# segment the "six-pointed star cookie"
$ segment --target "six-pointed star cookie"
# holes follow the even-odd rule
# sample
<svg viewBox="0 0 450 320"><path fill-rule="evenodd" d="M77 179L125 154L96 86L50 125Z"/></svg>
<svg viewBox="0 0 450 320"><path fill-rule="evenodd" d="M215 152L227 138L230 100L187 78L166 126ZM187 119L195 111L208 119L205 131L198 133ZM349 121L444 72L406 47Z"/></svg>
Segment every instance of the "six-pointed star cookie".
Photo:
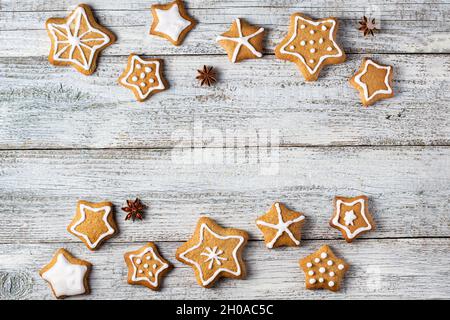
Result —
<svg viewBox="0 0 450 320"><path fill-rule="evenodd" d="M338 27L338 20L332 17L316 20L311 19L307 16L300 13L294 13L290 19L290 25L288 34L275 49L275 54L277 58L290 61L296 63L303 75L306 81L314 81L318 79L321 69L327 65L341 63L346 60L346 55L336 41L336 35Z"/></svg>
<svg viewBox="0 0 450 320"><path fill-rule="evenodd" d="M115 42L115 38L114 34L97 23L94 18L91 9L86 4L81 4L66 18L51 18L46 21L46 28L51 41L51 47L48 59L53 65L62 66L71 65L80 72L86 75L92 74L95 70L98 56L102 50Z"/></svg>
<svg viewBox="0 0 450 320"><path fill-rule="evenodd" d="M212 286L220 277L225 277L239 279L243 279L246 274L245 265L242 256L243 249L248 239L248 234L242 230L220 227L212 219L205 217L201 217L198 222L195 232L191 239L177 249L176 256L178 260L192 267L195 273L198 283L202 286L208 288Z"/></svg>
<svg viewBox="0 0 450 320"><path fill-rule="evenodd" d="M188 15L183 3L181 0L176 0L167 4L157 5L152 5L151 9L153 17L153 22L151 26L150 34L162 37L168 40L173 44L177 46L181 44L189 31L195 27L196 21Z"/></svg>
<svg viewBox="0 0 450 320"><path fill-rule="evenodd" d="M378 100L390 98L394 96L392 83L393 79L393 67L381 65L375 62L371 59L365 58L362 63L358 71L350 80L351 85L359 91L361 101L364 106L369 106L373 104Z"/></svg>
<svg viewBox="0 0 450 320"><path fill-rule="evenodd" d="M216 39L219 43L227 52L230 61L234 63L247 59L258 58L262 57L264 32L264 28L255 27L249 24L242 19L237 18L228 31L224 33Z"/></svg>
<svg viewBox="0 0 450 320"><path fill-rule="evenodd" d="M300 260L299 264L305 274L305 283L307 289L327 289L333 291L337 291L340 289L342 280L349 267L345 261L336 257L333 253L328 245L324 245L316 252Z"/></svg>
<svg viewBox="0 0 450 320"><path fill-rule="evenodd" d="M58 249L50 263L41 269L39 273L42 278L48 282L56 298L61 299L70 296L85 294L89 293L88 276L92 265L86 261L74 258L69 252L64 249Z"/></svg>
<svg viewBox="0 0 450 320"><path fill-rule="evenodd" d="M155 243L150 242L138 250L125 253L124 257L128 270L128 283L132 285L142 285L154 290L159 290L162 278L172 267L159 253Z"/></svg>
<svg viewBox="0 0 450 320"><path fill-rule="evenodd" d="M128 59L128 63L126 68L122 75L119 78L119 84L127 88L131 89L138 101L142 102L154 94L166 90L168 85L162 74L163 66L163 60L159 59L144 59L135 54L131 54Z"/></svg>
<svg viewBox="0 0 450 320"><path fill-rule="evenodd" d="M272 248L282 246L297 246L300 244L301 232L301 228L304 222L305 217L302 213L296 212L288 209L282 204L275 202L267 213L256 220L256 223L259 229L263 232L266 245L268 248Z"/></svg>
<svg viewBox="0 0 450 320"><path fill-rule="evenodd" d="M112 237L117 231L117 227L114 219L112 204L111 202L92 203L80 200L77 204L76 214L72 221L67 228L68 231L83 241L90 250L95 250L106 240Z"/></svg>

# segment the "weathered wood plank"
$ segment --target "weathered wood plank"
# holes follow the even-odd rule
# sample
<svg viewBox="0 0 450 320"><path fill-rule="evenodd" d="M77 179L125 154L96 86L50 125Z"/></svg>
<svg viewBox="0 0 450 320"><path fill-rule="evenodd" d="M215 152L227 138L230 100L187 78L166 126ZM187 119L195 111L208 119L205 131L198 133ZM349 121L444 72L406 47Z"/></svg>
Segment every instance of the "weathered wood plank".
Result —
<svg viewBox="0 0 450 320"><path fill-rule="evenodd" d="M412 53L417 52L450 52L450 27L448 14L450 7L449 1L393 1L379 0L370 2L345 0L331 3L327 1L251 1L188 1L191 13L200 22L181 47L175 47L166 41L148 35L151 18L149 8L152 2L142 0L133 2L113 1L90 1L100 21L117 34L119 42L105 51L105 55L125 55L135 51L161 55L184 54L223 54L222 50L214 41L217 35L225 31L234 18L243 17L256 24L266 27L268 31L266 47L268 53L273 52L273 48L286 34L290 13L301 11L316 17L335 16L341 19L340 39L347 52L385 53L400 52ZM0 56L44 56L48 54L49 41L43 26L47 18L55 16L64 16L78 1L62 1L50 2L30 0L26 1L2 1L0 20ZM383 31L374 38L364 38L358 30L358 20L364 15L376 16Z"/></svg>
<svg viewBox="0 0 450 320"><path fill-rule="evenodd" d="M54 68L43 58L0 58L0 148L80 148L151 147L162 148L180 146L179 135L198 145L209 147L225 145L224 138L235 138L239 145L268 145L265 141L251 139L258 131L271 133L275 144L303 146L326 145L444 145L450 144L450 93L442 88L450 87L450 60L444 55L374 55L381 62L395 66L394 86L397 96L369 108L362 108L357 92L347 83L361 62L361 55L350 55L348 62L325 69L321 79L314 83L305 83L294 65L268 57L238 65L231 64L223 57L206 56L196 57L174 57L166 59L166 76L172 86L169 90L156 95L144 103L135 102L131 92L116 83L126 63L126 57L110 57L102 59L99 70L94 76L86 77L69 68ZM217 66L220 74L220 82L212 88L200 87L195 79L196 70L204 64Z"/></svg>
<svg viewBox="0 0 450 320"><path fill-rule="evenodd" d="M200 149L191 162L186 155L189 150L122 150L4 151L0 153L0 217L4 228L0 228L0 243L56 242L79 241L65 230L74 213L76 201L80 199L95 201L110 200L116 205L118 222L121 233L112 242L145 241L149 236L156 241L182 241L189 236L199 216L207 213L219 222L247 230L253 239L263 239L254 222L274 201L283 201L291 208L305 213L308 222L304 230L304 239L340 239L340 233L327 225L332 212L332 198L336 195L350 195L367 194L371 199L371 210L377 224L377 230L366 235L370 238L401 237L450 237L450 168L449 164L450 148L446 147L328 148L285 148L269 150L253 148L245 150L227 149L226 159L220 159L223 149ZM137 196L148 204L147 219L143 222L124 221L124 214L120 209L126 200Z"/></svg>

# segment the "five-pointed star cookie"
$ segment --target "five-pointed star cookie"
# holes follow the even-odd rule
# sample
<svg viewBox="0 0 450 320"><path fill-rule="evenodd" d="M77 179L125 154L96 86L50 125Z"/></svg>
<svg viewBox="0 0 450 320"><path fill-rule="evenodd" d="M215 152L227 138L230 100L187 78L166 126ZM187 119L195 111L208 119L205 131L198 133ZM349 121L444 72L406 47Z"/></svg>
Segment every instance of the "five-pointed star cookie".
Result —
<svg viewBox="0 0 450 320"><path fill-rule="evenodd" d="M359 91L361 101L364 106L369 106L373 104L378 100L390 98L394 96L392 81L393 81L393 67L381 65L375 62L371 59L365 58L362 63L358 71L350 80L350 84Z"/></svg>
<svg viewBox="0 0 450 320"><path fill-rule="evenodd" d="M156 5L152 5L151 9L153 17L153 22L151 26L150 34L162 37L168 40L173 44L177 46L181 44L189 31L195 27L196 21L188 15L183 3L181 0L176 0L166 4Z"/></svg>
<svg viewBox="0 0 450 320"><path fill-rule="evenodd" d="M368 197L364 195L350 198L337 196L334 199L334 205L335 209L332 217L330 221L331 226L341 231L346 241L350 243L357 237L363 233L370 231L374 228L374 222L372 217L368 210Z"/></svg>
<svg viewBox="0 0 450 320"><path fill-rule="evenodd" d="M205 217L201 217L198 221L195 231L191 239L177 249L176 256L178 260L192 267L195 273L198 283L202 286L208 288L212 286L215 282L222 277L241 279L245 278L246 273L245 266L242 256L243 249L248 239L248 234L244 231L236 229L227 228L223 228L217 225L212 219Z"/></svg>
<svg viewBox="0 0 450 320"><path fill-rule="evenodd" d="M291 16L288 35L282 41L275 49L275 54L277 58L290 61L296 63L303 75L306 81L316 81L322 68L327 65L341 63L346 60L346 55L336 41L336 35L338 28L338 20L332 17L316 20L311 19L307 16L300 13L296 13Z"/></svg>
<svg viewBox="0 0 450 320"><path fill-rule="evenodd" d="M263 232L266 245L269 248L273 248L285 245L286 246L297 246L300 244L301 234L301 228L304 222L305 216L301 213L287 209L282 203L275 202L267 213L256 220L256 223L259 229Z"/></svg>
<svg viewBox="0 0 450 320"><path fill-rule="evenodd" d="M165 90L168 88L168 84L164 78L162 73L163 71L163 60L159 59L144 59L135 54L131 54L128 59L127 67L123 73L119 78L119 84L127 88L131 89L138 101L142 102L154 94Z"/></svg>
<svg viewBox="0 0 450 320"><path fill-rule="evenodd" d="M96 22L89 6L80 3L76 8L67 18L51 18L46 21L46 29L51 41L51 46L50 53L48 58L50 63L57 66L65 66L70 65L80 72L86 75L92 74L96 70L98 56L102 50L114 43L116 39L113 33Z"/></svg>
<svg viewBox="0 0 450 320"><path fill-rule="evenodd" d="M108 202L92 203L80 200L77 204L76 214L72 221L67 228L68 231L83 241L90 250L96 250L105 241L113 236L117 232L117 228L113 213L112 203Z"/></svg>
<svg viewBox="0 0 450 320"><path fill-rule="evenodd" d="M242 19L236 18L228 31L217 37L217 41L227 52L230 61L234 63L247 59L259 58L262 57L264 33L264 28L256 27L249 24Z"/></svg>
<svg viewBox="0 0 450 320"><path fill-rule="evenodd" d="M159 290L162 278L172 267L167 260L164 259L159 253L155 243L150 242L138 250L125 253L124 257L128 270L128 283L132 285L142 285L154 290Z"/></svg>
<svg viewBox="0 0 450 320"><path fill-rule="evenodd" d="M333 253L328 245L324 245L316 252L304 258L299 261L300 268L305 272L305 283L307 289L327 289L335 292L340 289L342 280L349 266L345 261L336 257Z"/></svg>
<svg viewBox="0 0 450 320"><path fill-rule="evenodd" d="M89 294L88 277L91 268L91 264L86 261L74 258L69 252L64 249L59 249L55 254L50 263L41 269L39 273L42 278L47 281L50 286L55 297L61 299L70 296L85 294Z"/></svg>

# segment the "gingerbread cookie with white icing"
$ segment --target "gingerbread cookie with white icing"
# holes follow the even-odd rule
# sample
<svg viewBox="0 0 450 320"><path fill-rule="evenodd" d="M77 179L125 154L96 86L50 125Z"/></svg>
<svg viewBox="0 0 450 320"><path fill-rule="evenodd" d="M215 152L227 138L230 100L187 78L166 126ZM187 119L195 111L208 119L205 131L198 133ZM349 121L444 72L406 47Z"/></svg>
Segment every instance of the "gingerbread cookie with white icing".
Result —
<svg viewBox="0 0 450 320"><path fill-rule="evenodd" d="M88 277L92 266L89 262L75 258L67 250L60 248L55 254L51 261L39 271L40 276L49 284L54 295L58 299L62 299L68 297L77 295L88 294L90 290L89 291Z"/></svg>
<svg viewBox="0 0 450 320"><path fill-rule="evenodd" d="M206 288L210 288L218 280L223 277L237 279L241 279L245 278L246 274L245 264L242 257L242 252L248 240L248 235L245 231L229 228L223 228L216 224L214 220L206 217L201 217L198 221L195 231L191 239L178 248L176 252L176 258L181 262L192 267L194 271L198 284Z"/></svg>
<svg viewBox="0 0 450 320"><path fill-rule="evenodd" d="M249 24L245 21L237 17L232 24L229 30L217 37L216 41L224 48L228 55L229 60L234 63L247 59L261 58L263 55L263 50L264 28L257 27Z"/></svg>
<svg viewBox="0 0 450 320"><path fill-rule="evenodd" d="M168 88L168 84L163 75L163 60L159 59L144 59L135 54L131 54L128 59L127 67L119 78L119 84L131 90L138 101L142 102L157 93L165 90Z"/></svg>
<svg viewBox="0 0 450 320"><path fill-rule="evenodd" d="M97 250L103 242L115 235L118 231L114 216L112 203L108 202L93 203L81 200L77 204L76 213L72 221L66 229L85 243L89 250Z"/></svg>
<svg viewBox="0 0 450 320"><path fill-rule="evenodd" d="M379 64L368 58L364 58L360 67L356 74L350 79L350 84L359 91L361 101L364 106L369 106L380 100L390 98L394 96L393 87L393 67Z"/></svg>
<svg viewBox="0 0 450 320"><path fill-rule="evenodd" d="M299 246L301 237L301 228L305 221L305 216L301 213L290 210L283 204L276 202L271 207L268 212L256 220L256 224L263 234L265 243L268 249L274 248L282 246Z"/></svg>
<svg viewBox="0 0 450 320"><path fill-rule="evenodd" d="M368 210L368 197L363 195L349 198L337 196L334 199L334 207L335 209L329 225L341 231L343 236L348 243L351 243L355 238L364 233L374 229L375 225L372 217Z"/></svg>
<svg viewBox="0 0 450 320"><path fill-rule="evenodd" d="M328 245L324 245L317 251L299 261L300 268L305 272L305 281L306 289L327 289L334 292L339 291L341 287L341 283L345 274L349 267L349 265L343 260L336 257Z"/></svg>
<svg viewBox="0 0 450 320"><path fill-rule="evenodd" d="M125 262L128 268L128 277L127 282L132 285L142 285L156 291L160 289L162 278L172 267L172 265L160 255L155 243L150 242L136 251L131 251L124 254Z"/></svg>
<svg viewBox="0 0 450 320"><path fill-rule="evenodd" d="M85 75L89 75L93 73L97 66L97 60L101 51L115 42L116 38L114 34L104 27L97 23L89 6L85 4L80 4L75 9L67 18L51 18L46 21L46 29L51 41L51 47L48 59L51 64L58 66L72 66L77 70Z"/></svg>
<svg viewBox="0 0 450 320"><path fill-rule="evenodd" d="M288 35L275 47L275 54L277 58L293 62L298 66L306 81L316 81L323 67L327 65L342 63L346 60L346 56L343 50L336 41L336 36L339 24L338 20L333 17L315 20L301 13L296 13L291 16Z"/></svg>
<svg viewBox="0 0 450 320"><path fill-rule="evenodd" d="M167 39L173 44L177 46L181 45L188 32L194 28L197 22L193 18L189 16L184 6L183 1L179 0L175 0L175 1L165 4L152 5L151 9L153 20L151 27L150 34L158 36Z"/></svg>

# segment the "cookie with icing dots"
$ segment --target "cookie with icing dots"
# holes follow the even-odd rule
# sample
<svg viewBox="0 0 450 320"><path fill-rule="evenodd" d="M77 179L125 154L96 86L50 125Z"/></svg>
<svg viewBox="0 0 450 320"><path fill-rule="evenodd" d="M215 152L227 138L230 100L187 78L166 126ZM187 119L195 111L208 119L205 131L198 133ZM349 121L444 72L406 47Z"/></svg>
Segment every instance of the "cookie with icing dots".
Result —
<svg viewBox="0 0 450 320"><path fill-rule="evenodd" d="M88 294L90 290L89 289L88 278L92 266L89 262L75 258L67 250L60 248L55 254L51 261L44 267L40 270L39 274L49 285L55 297L61 299L72 296L79 295Z"/></svg>
<svg viewBox="0 0 450 320"><path fill-rule="evenodd" d="M172 267L172 265L160 255L155 243L149 242L144 246L137 250L128 252L124 254L125 262L128 268L128 277L127 282L132 285L142 285L156 291L160 289L162 278Z"/></svg>
<svg viewBox="0 0 450 320"><path fill-rule="evenodd" d="M364 58L360 67L356 74L350 79L350 84L359 91L361 101L364 106L369 106L380 100L390 98L394 96L393 87L393 67L379 64L373 60L368 58Z"/></svg>
<svg viewBox="0 0 450 320"><path fill-rule="evenodd" d="M67 228L69 232L77 237L84 242L88 249L93 250L97 250L103 242L115 235L118 231L114 216L112 203L108 202L93 203L81 200L77 204L76 213L72 221Z"/></svg>
<svg viewBox="0 0 450 320"><path fill-rule="evenodd" d="M301 213L290 210L282 203L276 202L271 207L268 212L256 220L256 224L263 234L265 243L268 249L274 248L282 246L299 246L301 237L301 228L305 221L305 216Z"/></svg>
<svg viewBox="0 0 450 320"><path fill-rule="evenodd" d="M347 270L348 270L349 266L345 261L335 256L334 254L328 245L324 245L320 249L304 258L299 261L300 268L305 272L305 281L306 289L326 289L335 292L340 290L342 281Z"/></svg>
<svg viewBox="0 0 450 320"><path fill-rule="evenodd" d="M342 63L346 60L346 55L336 40L336 36L339 25L338 19L332 17L315 20L301 13L296 13L291 16L290 21L289 31L287 35L275 49L275 54L278 59L290 61L295 63L303 75L306 81L317 81L321 70L327 65Z"/></svg>
<svg viewBox="0 0 450 320"><path fill-rule="evenodd" d="M232 24L229 30L217 37L216 41L224 48L228 55L229 60L234 63L247 59L261 58L263 55L263 50L264 28L253 26L242 19L236 18Z"/></svg>
<svg viewBox="0 0 450 320"><path fill-rule="evenodd" d="M197 22L193 18L189 16L184 6L183 1L179 0L175 0L175 1L165 4L152 5L151 9L153 20L150 31L150 35L155 35L169 40L173 44L177 46L181 45L188 32L194 28Z"/></svg>
<svg viewBox="0 0 450 320"><path fill-rule="evenodd" d="M368 197L364 195L354 197L346 197L336 196L334 199L334 212L329 225L339 230L347 242L350 243L360 235L374 229L375 225L372 217L368 210Z"/></svg>
<svg viewBox="0 0 450 320"><path fill-rule="evenodd" d="M168 88L168 84L163 75L163 60L159 59L152 59L142 58L135 54L131 54L128 59L127 67L119 78L119 84L131 90L138 101L142 102L157 93L165 90Z"/></svg>
<svg viewBox="0 0 450 320"><path fill-rule="evenodd" d="M98 57L102 50L114 43L116 39L115 35L109 30L97 23L89 6L85 4L80 4L75 9L67 18L51 18L46 21L46 29L51 41L51 47L48 59L51 64L58 66L72 66L80 72L86 75L90 75L96 70Z"/></svg>
<svg viewBox="0 0 450 320"><path fill-rule="evenodd" d="M242 255L243 250L248 240L248 235L245 231L229 228L223 228L216 224L214 220L206 217L201 217L198 221L193 237L177 249L176 254L176 258L181 262L192 267L199 285L206 288L210 288L218 280L223 277L237 279L243 279L246 275L246 270Z"/></svg>

